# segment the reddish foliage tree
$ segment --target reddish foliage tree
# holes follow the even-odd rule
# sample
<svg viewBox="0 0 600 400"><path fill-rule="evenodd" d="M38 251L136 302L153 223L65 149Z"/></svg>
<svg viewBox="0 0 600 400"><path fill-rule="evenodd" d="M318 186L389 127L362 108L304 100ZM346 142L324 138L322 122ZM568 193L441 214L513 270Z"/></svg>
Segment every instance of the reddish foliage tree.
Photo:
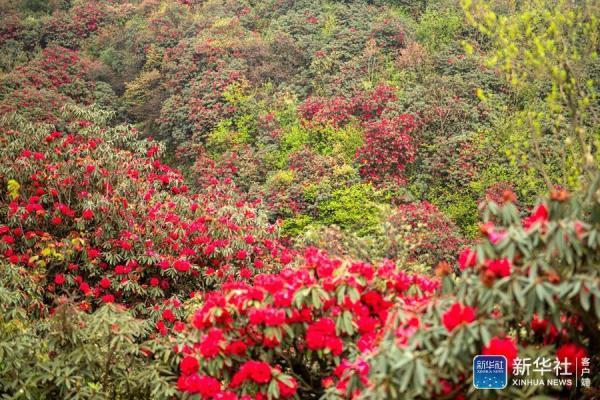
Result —
<svg viewBox="0 0 600 400"><path fill-rule="evenodd" d="M414 160L416 152L410 133L416 126L413 117L407 114L403 114L390 119L384 118L378 121L365 124L366 129L364 137L364 145L356 151L356 158L360 165L360 173L367 180L377 185L388 185L390 181L397 185L402 185L406 182L403 172L407 164Z"/></svg>

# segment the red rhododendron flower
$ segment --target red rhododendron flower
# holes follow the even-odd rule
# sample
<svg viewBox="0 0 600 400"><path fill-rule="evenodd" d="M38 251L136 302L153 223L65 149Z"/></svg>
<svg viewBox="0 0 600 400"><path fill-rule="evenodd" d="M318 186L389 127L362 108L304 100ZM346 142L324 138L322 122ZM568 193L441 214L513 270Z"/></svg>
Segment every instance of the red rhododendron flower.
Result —
<svg viewBox="0 0 600 400"><path fill-rule="evenodd" d="M250 378L255 382L261 384L268 383L271 378L271 368L269 364L265 362L254 362L250 370Z"/></svg>
<svg viewBox="0 0 600 400"><path fill-rule="evenodd" d="M188 376L181 376L178 380L177 385L179 390L195 394L199 394L205 398L211 398L218 394L221 390L221 383L217 379L207 376L201 376L197 374L193 374Z"/></svg>
<svg viewBox="0 0 600 400"><path fill-rule="evenodd" d="M113 295L109 294L108 294L101 296L101 300L105 303L113 303L115 299Z"/></svg>
<svg viewBox="0 0 600 400"><path fill-rule="evenodd" d="M85 220L91 220L94 216L94 214L92 210L87 209L83 211L82 216Z"/></svg>
<svg viewBox="0 0 600 400"><path fill-rule="evenodd" d="M58 285L60 285L64 284L65 280L65 278L63 274L57 274L54 278L54 283Z"/></svg>
<svg viewBox="0 0 600 400"><path fill-rule="evenodd" d="M533 331L537 334L544 335L544 343L548 344L549 343L553 343L556 339L558 335L558 330L553 324L546 320L538 318L538 316L534 314L533 318L530 325Z"/></svg>
<svg viewBox="0 0 600 400"><path fill-rule="evenodd" d="M173 330L176 332L182 332L184 331L186 326L184 322L178 321L174 323Z"/></svg>
<svg viewBox="0 0 600 400"><path fill-rule="evenodd" d="M101 287L105 289L109 288L111 284L111 283L110 279L106 278L101 279L100 284Z"/></svg>
<svg viewBox="0 0 600 400"><path fill-rule="evenodd" d="M265 362L251 360L244 363L241 367L239 371L234 375L230 384L231 388L239 387L246 379L250 379L255 382L261 384L268 383L271 379L271 368L269 364Z"/></svg>
<svg viewBox="0 0 600 400"><path fill-rule="evenodd" d="M161 335L162 336L166 336L167 332L168 332L167 328L162 320L158 320L155 326Z"/></svg>
<svg viewBox="0 0 600 400"><path fill-rule="evenodd" d="M236 255L236 258L239 260L244 260L247 256L247 252L244 250L239 250Z"/></svg>
<svg viewBox="0 0 600 400"><path fill-rule="evenodd" d="M343 343L341 339L337 337L336 337L331 336L326 338L325 343L325 347L329 349L334 356L338 356L342 353L343 349Z"/></svg>
<svg viewBox="0 0 600 400"><path fill-rule="evenodd" d="M250 279L252 276L252 272L250 269L246 268L241 268L240 271L240 277L241 277L245 279Z"/></svg>
<svg viewBox="0 0 600 400"><path fill-rule="evenodd" d="M15 240L12 236L8 235L4 235L1 240L7 244L12 244L16 241Z"/></svg>
<svg viewBox="0 0 600 400"><path fill-rule="evenodd" d="M221 383L216 379L212 377L206 376L202 376L200 386L198 393L205 398L211 398L220 393L221 391Z"/></svg>
<svg viewBox="0 0 600 400"><path fill-rule="evenodd" d="M476 266L477 261L476 258L476 253L471 250L470 248L465 248L460 254L458 260L459 266L461 270L465 270L468 267L472 267Z"/></svg>
<svg viewBox="0 0 600 400"><path fill-rule="evenodd" d="M221 341L223 337L223 331L217 328L212 328L208 333L208 334L203 336L202 340L199 346L202 356L209 359L213 358L218 355L221 349Z"/></svg>
<svg viewBox="0 0 600 400"><path fill-rule="evenodd" d="M186 260L182 259L178 259L180 260L176 260L173 264L173 266L177 271L181 272L185 272L189 270L191 266L190 262Z"/></svg>
<svg viewBox="0 0 600 400"><path fill-rule="evenodd" d="M487 347L484 347L482 353L484 355L500 355L506 357L508 366L512 368L513 363L518 354L518 349L515 340L510 338L503 338L493 337Z"/></svg>
<svg viewBox="0 0 600 400"><path fill-rule="evenodd" d="M194 374L198 371L199 367L199 363L197 359L195 357L187 356L180 361L179 367L182 374L186 375L190 375Z"/></svg>
<svg viewBox="0 0 600 400"><path fill-rule="evenodd" d="M291 397L295 395L297 390L297 381L292 377L288 377L287 380L289 380L285 383L281 381L277 381L279 390L281 397L286 398Z"/></svg>
<svg viewBox="0 0 600 400"><path fill-rule="evenodd" d="M568 343L559 347L556 351L556 357L571 374L574 370L578 375L581 373L583 359L588 357L586 349L574 343ZM566 365L563 363L566 361ZM564 371L565 373L568 371Z"/></svg>
<svg viewBox="0 0 600 400"><path fill-rule="evenodd" d="M163 319L168 321L170 322L174 322L176 318L172 310L167 308L168 309L163 310L162 315L161 315Z"/></svg>
<svg viewBox="0 0 600 400"><path fill-rule="evenodd" d="M313 324L309 325L306 332L306 342L309 349L316 350L328 348L334 355L339 355L342 351L342 343L335 333L335 322L329 318L323 318Z"/></svg>
<svg viewBox="0 0 600 400"><path fill-rule="evenodd" d="M538 224L542 224L548 221L549 215L548 209L545 204L539 204L535 209L532 215L524 219L523 220L523 227L526 229L531 229L534 225Z"/></svg>
<svg viewBox="0 0 600 400"><path fill-rule="evenodd" d="M502 259L498 259L492 260L487 261L486 265L489 271L493 272L496 276L501 278L511 275L511 262L506 258Z"/></svg>
<svg viewBox="0 0 600 400"><path fill-rule="evenodd" d="M474 308L467 306L463 306L458 303L454 303L447 312L443 314L442 319L443 324L450 333L457 327L462 324L469 324L475 320L475 315L476 311Z"/></svg>
<svg viewBox="0 0 600 400"><path fill-rule="evenodd" d="M358 328L360 333L367 333L373 331L376 327L378 323L378 319L367 316L364 316L366 317L361 317L357 322Z"/></svg>
<svg viewBox="0 0 600 400"><path fill-rule="evenodd" d="M247 346L243 341L235 341L229 344L228 344L226 348L226 352L230 354L240 355L246 352Z"/></svg>
<svg viewBox="0 0 600 400"><path fill-rule="evenodd" d="M86 296L90 294L91 292L91 290L89 284L85 282L82 282L79 287L79 288Z"/></svg>

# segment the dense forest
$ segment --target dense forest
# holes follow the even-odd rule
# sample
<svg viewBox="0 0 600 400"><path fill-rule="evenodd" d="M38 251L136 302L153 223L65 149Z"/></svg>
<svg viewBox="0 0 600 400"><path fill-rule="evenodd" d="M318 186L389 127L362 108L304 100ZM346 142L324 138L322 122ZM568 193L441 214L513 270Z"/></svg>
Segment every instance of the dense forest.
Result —
<svg viewBox="0 0 600 400"><path fill-rule="evenodd" d="M599 1L557 0L0 0L0 398L5 399L445 399L600 399L600 122ZM509 382L504 389L481 391L474 379L474 356L504 355ZM526 365L528 379L548 384L518 384Z"/></svg>

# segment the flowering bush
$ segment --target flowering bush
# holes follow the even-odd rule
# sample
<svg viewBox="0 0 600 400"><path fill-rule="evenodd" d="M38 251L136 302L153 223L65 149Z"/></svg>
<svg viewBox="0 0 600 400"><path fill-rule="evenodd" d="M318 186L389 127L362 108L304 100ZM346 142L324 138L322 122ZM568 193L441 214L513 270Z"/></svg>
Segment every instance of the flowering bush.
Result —
<svg viewBox="0 0 600 400"><path fill-rule="evenodd" d="M383 113L394 109L394 102L397 98L394 88L384 85L379 85L374 90L367 92L358 92L355 96L348 98L339 96L326 100L319 98L309 98L300 106L299 111L305 124L310 126L331 124L335 127L345 125L357 118L364 131L363 136L363 144L356 149L355 158L359 166L361 175L367 181L379 185L402 185L406 182L403 172L407 164L415 160L416 151L411 134L415 127L414 116L403 114L392 117L386 117Z"/></svg>
<svg viewBox="0 0 600 400"><path fill-rule="evenodd" d="M89 104L93 100L92 93L94 85L86 79L88 68L87 62L76 53L70 50L56 46L44 49L38 58L24 66L19 66L0 80L0 114L18 111L32 121L39 121L54 123L58 121L57 117L61 106L66 102L73 101Z"/></svg>
<svg viewBox="0 0 600 400"><path fill-rule="evenodd" d="M52 16L44 26L45 40L72 49L78 48L82 40L98 30L100 26L108 22L119 12L111 6L110 3L102 1L86 1L75 4L68 12L60 10L55 11Z"/></svg>
<svg viewBox="0 0 600 400"><path fill-rule="evenodd" d="M214 288L217 283L228 280L249 279L258 271L275 269L292 261L292 254L278 243L275 229L253 206L236 198L226 182L213 181L214 190L205 195L191 194L179 172L161 163L156 157L160 146L150 141L137 141L135 129L125 126L107 127L102 115L85 109L70 108L62 117L65 122L61 131L27 126L15 116L6 120L0 132L0 147L4 156L0 162L0 181L7 190L1 197L3 222L0 226L0 252L5 259L39 275L49 295L68 295L79 300L82 308L87 309L99 303L120 302L144 314L153 313L152 305L173 295L186 297L191 291Z"/></svg>
<svg viewBox="0 0 600 400"><path fill-rule="evenodd" d="M284 398L322 393L328 387L339 380L340 373L350 361L376 347L389 313L399 305L412 306L425 302L435 291L437 284L434 280L401 272L391 261L375 266L358 262L347 262L330 258L312 247L305 252L303 263L297 268L286 268L277 274L261 274L256 276L252 286L242 283L223 284L221 291L204 294L187 330L180 336L179 349L182 354L178 389L190 393L198 393L207 398L233 398L237 395L249 395L253 398Z"/></svg>
<svg viewBox="0 0 600 400"><path fill-rule="evenodd" d="M416 151L409 134L414 127L414 120L412 116L404 114L391 119L383 118L379 121L367 124L365 134L363 146L357 150L356 157L360 165L361 175L367 180L379 185L396 185L401 186L406 182L403 172L407 164L414 160Z"/></svg>
<svg viewBox="0 0 600 400"><path fill-rule="evenodd" d="M397 99L394 87L382 84L370 91L358 91L352 96L338 96L327 99L315 97L308 98L299 108L299 112L306 124L312 125L317 124L325 125L330 124L336 127L347 123L354 117L362 122L366 122L379 118L389 105Z"/></svg>
<svg viewBox="0 0 600 400"><path fill-rule="evenodd" d="M455 259L457 253L466 243L455 224L445 216L441 212L436 206L426 201L419 203L400 204L387 219L384 226L385 234L390 242L385 256L396 259L399 251L398 247L403 248L408 247L408 254L409 260L416 261L424 265L433 267L442 261L451 262Z"/></svg>
<svg viewBox="0 0 600 400"><path fill-rule="evenodd" d="M93 313L86 313L63 298L50 317L40 314L42 300L34 276L24 273L21 268L2 263L0 271L0 297L3 316L0 320L0 385L2 394L19 398L32 398L41 399L82 397L87 399L102 398L114 395L130 398L166 398L177 393L172 376L168 372L173 356L167 343L154 340L142 341L151 327L147 321L137 319L129 312L114 305L105 305Z"/></svg>
<svg viewBox="0 0 600 400"><path fill-rule="evenodd" d="M593 366L597 360L597 343L592 339L600 318L600 289L597 272L599 222L595 213L600 203L589 196L597 190L598 178L590 188L571 196L563 192L555 192L527 217L521 219L515 206L509 201L502 208L492 203L485 212L485 222L482 226L483 239L475 249L467 248L457 257L461 275L457 280L452 275L450 265L442 262L436 272L443 277L440 295L433 298L416 313L403 310L393 317L387 335L367 360L372 367L370 375L350 369L343 375L353 384L341 392L348 394L359 391L371 398L389 398L393 396L436 398L440 397L477 398L486 395L472 389L472 357L477 354L505 355L509 364L509 374L518 375L518 370L512 370L518 359L544 357L572 364L558 368L564 374L582 373L574 368L586 359ZM583 397L592 395L594 389L566 386L513 386L507 392L516 397L541 393L563 394L570 391ZM592 388L598 385L597 378L590 376ZM361 379L350 380L359 374Z"/></svg>

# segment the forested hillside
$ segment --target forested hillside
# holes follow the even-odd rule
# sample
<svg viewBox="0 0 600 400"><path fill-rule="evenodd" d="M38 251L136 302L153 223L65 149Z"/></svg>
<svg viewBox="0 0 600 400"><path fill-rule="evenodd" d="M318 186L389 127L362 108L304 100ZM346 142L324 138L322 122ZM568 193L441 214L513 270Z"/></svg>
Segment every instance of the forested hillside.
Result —
<svg viewBox="0 0 600 400"><path fill-rule="evenodd" d="M0 399L441 399L538 398L591 399L600 397L600 198L599 3L595 1L541 0L241 0L0 0ZM509 384L502 390L480 390L473 374L475 355L505 356ZM515 377L554 383L515 384Z"/></svg>

